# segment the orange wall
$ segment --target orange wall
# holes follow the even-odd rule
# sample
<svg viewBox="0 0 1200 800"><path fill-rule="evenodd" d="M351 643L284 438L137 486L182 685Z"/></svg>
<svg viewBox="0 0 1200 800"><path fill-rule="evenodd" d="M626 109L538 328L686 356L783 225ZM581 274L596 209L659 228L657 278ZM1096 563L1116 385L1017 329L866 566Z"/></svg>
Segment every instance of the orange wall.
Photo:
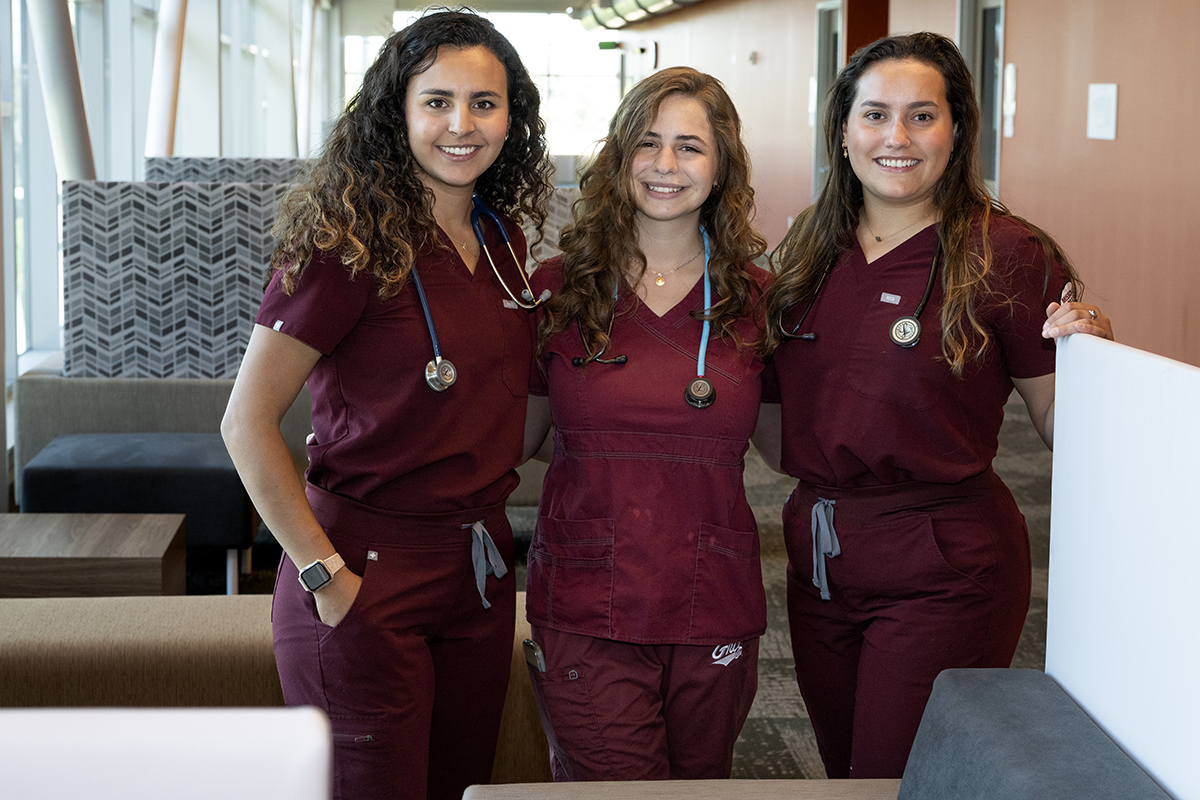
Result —
<svg viewBox="0 0 1200 800"><path fill-rule="evenodd" d="M1188 141L1200 131L1200 7L1192 0L1157 0L1137 7L1124 0L1007 0L1004 58L1018 71L1015 137L1002 140L1000 198L1015 212L1037 223L1058 238L1083 274L1090 299L1112 316L1119 341L1200 367L1200 159L1190 155ZM759 227L773 246L784 235L788 218L810 202L814 142L819 138L808 124L808 83L814 69L816 0L707 0L697 6L611 35L615 39L658 43L659 66L690 64L721 79L740 110L754 165ZM894 33L926 29L954 36L957 16L956 0L890 0L888 28ZM1086 100L1088 83L1118 83L1117 140L1099 141L1086 139Z"/></svg>
<svg viewBox="0 0 1200 800"><path fill-rule="evenodd" d="M1017 107L1014 138L1002 140L1000 186L1002 198L1014 211L1042 225L1060 240L1088 283L1088 296L1111 315L1119 341L1200 367L1200 159L1189 155L1200 129L1200 5L1191 0L1159 0L1139 6L1120 0L1010 0L1007 6L1005 60L1016 65ZM1118 84L1117 140L1088 140L1085 132L1088 83Z"/></svg>

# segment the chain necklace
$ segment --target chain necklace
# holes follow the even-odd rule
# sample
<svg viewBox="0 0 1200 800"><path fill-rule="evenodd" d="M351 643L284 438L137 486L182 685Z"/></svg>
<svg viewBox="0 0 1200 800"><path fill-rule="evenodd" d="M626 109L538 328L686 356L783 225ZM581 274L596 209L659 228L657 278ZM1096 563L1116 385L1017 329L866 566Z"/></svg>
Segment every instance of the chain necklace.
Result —
<svg viewBox="0 0 1200 800"><path fill-rule="evenodd" d="M678 266L666 272L661 272L651 269L648 270L657 276L654 281L656 285L660 287L665 284L665 277L695 261L703 251L703 247L689 259Z"/></svg>
<svg viewBox="0 0 1200 800"><path fill-rule="evenodd" d="M924 222L927 222L927 218L922 218L898 230L888 234L888 238L890 239L903 233L915 226ZM860 218L868 233L877 242L882 242L884 237L875 234L864 214Z"/></svg>

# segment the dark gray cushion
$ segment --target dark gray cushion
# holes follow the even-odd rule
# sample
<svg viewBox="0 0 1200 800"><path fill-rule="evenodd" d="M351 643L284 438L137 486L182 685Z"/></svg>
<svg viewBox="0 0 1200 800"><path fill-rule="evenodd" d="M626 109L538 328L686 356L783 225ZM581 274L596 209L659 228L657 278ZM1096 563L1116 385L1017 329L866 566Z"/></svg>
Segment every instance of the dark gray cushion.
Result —
<svg viewBox="0 0 1200 800"><path fill-rule="evenodd" d="M1141 769L1080 708L1052 678L1035 670L990 669L946 670L937 678L905 769L898 800L1014 800L1080 798L1090 800L1169 800L1169 796Z"/></svg>
<svg viewBox="0 0 1200 800"><path fill-rule="evenodd" d="M20 505L22 512L61 513L185 513L188 546L247 548L253 543L252 506L219 434L189 433L106 433L69 435L56 438L28 463L23 474Z"/></svg>

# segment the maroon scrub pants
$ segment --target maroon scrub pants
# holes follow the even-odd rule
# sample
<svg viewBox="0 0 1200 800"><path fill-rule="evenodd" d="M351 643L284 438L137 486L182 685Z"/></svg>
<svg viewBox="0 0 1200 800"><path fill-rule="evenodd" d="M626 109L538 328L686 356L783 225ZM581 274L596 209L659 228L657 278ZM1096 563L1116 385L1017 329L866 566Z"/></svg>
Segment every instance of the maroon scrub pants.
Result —
<svg viewBox="0 0 1200 800"><path fill-rule="evenodd" d="M308 493L313 510L349 569L363 577L362 588L346 617L335 628L323 624L317 615L313 597L297 583L297 569L285 555L281 563L272 613L276 659L287 705L315 705L329 714L334 738L334 797L344 800L381 800L385 798L460 798L467 785L489 782L510 669L515 618L514 580L486 577L485 592L492 608L484 610L472 568L472 531L461 526L483 519L506 564L512 564L512 534L502 506L437 515L398 514L377 510L309 486Z"/></svg>
<svg viewBox="0 0 1200 800"><path fill-rule="evenodd" d="M757 687L758 638L724 645L638 645L572 634L533 626L533 638L543 649L546 671L529 670L550 748L552 770L555 781L648 780L729 778L735 742L750 711Z"/></svg>
<svg viewBox="0 0 1200 800"><path fill-rule="evenodd" d="M798 680L829 778L900 778L936 676L947 668L1009 667L1015 651L1029 606L1031 571L1027 527L1007 488L990 470L953 486L912 483L867 489L839 490L799 485L785 507L784 522L789 558L787 577L789 620ZM830 599L823 601L814 582L811 508L820 499L835 500L832 519L841 554L824 558Z"/></svg>

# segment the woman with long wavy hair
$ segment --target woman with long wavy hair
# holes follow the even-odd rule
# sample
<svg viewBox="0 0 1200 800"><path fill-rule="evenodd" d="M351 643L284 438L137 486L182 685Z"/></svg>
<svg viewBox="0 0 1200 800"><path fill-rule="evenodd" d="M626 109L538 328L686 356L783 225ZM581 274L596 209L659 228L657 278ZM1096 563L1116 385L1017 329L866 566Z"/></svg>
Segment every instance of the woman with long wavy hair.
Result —
<svg viewBox="0 0 1200 800"><path fill-rule="evenodd" d="M1006 400L1015 386L1046 445L1053 444L1054 338L1076 332L1112 337L1110 321L1094 306L1081 303L1081 281L1053 238L988 196L978 165L979 116L969 71L953 43L934 33L880 39L855 53L831 89L825 120L825 143L833 169L815 205L801 213L774 255L778 278L768 295L766 344L782 405L782 467L799 481L784 510L790 626L798 679L829 777L900 777L936 674L950 667L1008 667L1029 605L1031 567L1026 525L1009 491L991 469Z"/></svg>
<svg viewBox="0 0 1200 800"><path fill-rule="evenodd" d="M733 746L756 692L758 639L766 624L757 530L742 481L743 459L760 410L762 362L753 346L761 335L761 294L770 276L750 263L764 252L765 243L752 227L753 191L737 113L718 80L682 66L661 71L637 84L619 105L601 149L582 175L574 222L560 236L561 255L542 265L533 276L534 289L554 292L541 311L527 431L527 454L539 448L553 420L553 448L528 561L527 611L533 630L530 671L549 742L555 780L651 779L729 777Z"/></svg>
<svg viewBox="0 0 1200 800"><path fill-rule="evenodd" d="M335 798L458 798L468 784L489 782L510 665L515 601L513 579L503 580L514 551L504 501L516 485L533 343L528 311L537 303L524 284L525 241L517 223L528 216L540 230L551 185L537 91L508 40L474 13L430 12L387 40L309 172L282 202L275 230L278 240L264 297L221 430L257 510L284 549L273 605L274 645L287 704L316 706L327 712L333 728ZM314 400L306 482L298 481L278 424L306 381Z"/></svg>

